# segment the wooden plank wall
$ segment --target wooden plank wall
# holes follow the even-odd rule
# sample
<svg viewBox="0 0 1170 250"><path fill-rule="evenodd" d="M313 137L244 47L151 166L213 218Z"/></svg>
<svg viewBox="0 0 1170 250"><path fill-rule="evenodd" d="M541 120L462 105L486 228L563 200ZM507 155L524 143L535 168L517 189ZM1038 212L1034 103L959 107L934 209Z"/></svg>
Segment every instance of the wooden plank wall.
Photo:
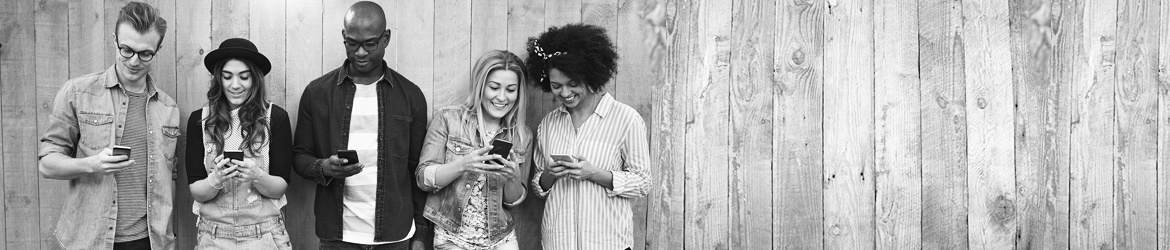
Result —
<svg viewBox="0 0 1170 250"><path fill-rule="evenodd" d="M611 0L407 1L379 0L390 16L388 23L394 33L386 61L422 87L432 108L462 102L471 65L485 50L523 51L526 40L551 26L581 21L606 27L621 56L619 73L607 90L637 110L649 123L654 189L634 207L637 249L1170 249L1170 103L1170 4L1156 0L994 0L990 1L912 0L885 1L863 0ZM105 69L114 62L112 33L118 9L129 0L33 0L0 2L0 143L3 249L56 249L51 236L68 182L38 178L35 156L53 97L64 80ZM293 111L308 81L339 66L344 57L340 37L342 15L351 1L214 0L149 0L170 23L152 74L186 114L203 105L209 77L201 58L227 37L252 38L275 64L268 80L269 100ZM313 183L294 176L286 212L295 247L314 250ZM543 200L533 199L516 209L521 249L538 249ZM178 185L175 218L180 249L192 249L195 234L187 185ZM534 127L541 117L558 105L549 94L531 90L528 123Z"/></svg>

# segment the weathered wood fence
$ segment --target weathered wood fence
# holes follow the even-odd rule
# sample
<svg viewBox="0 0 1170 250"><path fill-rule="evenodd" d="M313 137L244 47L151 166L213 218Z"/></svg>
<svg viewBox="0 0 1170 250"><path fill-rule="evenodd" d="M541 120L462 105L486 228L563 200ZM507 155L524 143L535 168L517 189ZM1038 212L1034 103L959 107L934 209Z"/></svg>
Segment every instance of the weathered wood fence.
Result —
<svg viewBox="0 0 1170 250"><path fill-rule="evenodd" d="M621 52L619 73L609 89L619 100L636 108L650 124L655 190L635 208L638 249L1170 249L1170 3L1158 0L864 0L710 0L706 1L614 0L403 1L381 0L394 34L385 60L423 88L433 108L461 101L470 65L482 52L496 48L522 52L526 38L554 25L583 22L605 26ZM53 96L66 79L105 69L114 62L113 26L124 0L0 0L0 144L3 244L8 249L56 249L50 237L68 182L39 178L35 156ZM152 62L159 87L176 98L185 114L203 105L209 77L202 65L202 56L230 37L251 38L275 64L268 80L271 101L292 111L308 81L338 66L345 57L340 35L342 14L353 1L209 0L149 0L171 23L160 55ZM286 214L297 249L313 249L312 183L294 176ZM522 249L538 249L541 200L531 199L517 210ZM187 185L179 185L175 217L180 249L191 249L195 233ZM533 123L557 105L548 94L535 93L528 120Z"/></svg>

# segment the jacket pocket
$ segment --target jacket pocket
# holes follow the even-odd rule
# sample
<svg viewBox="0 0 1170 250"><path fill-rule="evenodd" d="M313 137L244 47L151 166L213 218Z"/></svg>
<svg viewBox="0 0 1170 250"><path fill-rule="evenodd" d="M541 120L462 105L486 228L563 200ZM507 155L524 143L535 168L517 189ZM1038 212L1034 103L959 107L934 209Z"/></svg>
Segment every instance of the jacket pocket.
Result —
<svg viewBox="0 0 1170 250"><path fill-rule="evenodd" d="M114 116L109 114L104 114L92 112L83 112L77 113L77 118L80 136L80 144L93 150L98 151L102 150L110 145L113 131L112 124L114 120Z"/></svg>
<svg viewBox="0 0 1170 250"><path fill-rule="evenodd" d="M384 133L383 140L389 140L390 147L387 152L389 156L400 158L406 158L409 152L410 139L411 133L411 122L414 120L410 117L390 114L386 114L390 119L384 119L385 124L381 133Z"/></svg>

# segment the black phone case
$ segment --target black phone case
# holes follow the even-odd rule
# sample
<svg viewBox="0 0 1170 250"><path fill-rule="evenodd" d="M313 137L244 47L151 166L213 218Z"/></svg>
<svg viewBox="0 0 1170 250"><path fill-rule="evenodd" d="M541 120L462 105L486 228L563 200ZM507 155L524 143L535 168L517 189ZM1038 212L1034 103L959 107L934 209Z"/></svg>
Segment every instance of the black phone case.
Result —
<svg viewBox="0 0 1170 250"><path fill-rule="evenodd" d="M512 143L502 140L497 139L492 142L493 148L489 151L487 155L498 155L502 157L506 158L510 155L510 151L512 146ZM493 160L494 161L484 162L490 164L494 162L496 164L503 164Z"/></svg>
<svg viewBox="0 0 1170 250"><path fill-rule="evenodd" d="M225 158L241 161L243 160L244 155L242 151L226 151L224 152Z"/></svg>
<svg viewBox="0 0 1170 250"><path fill-rule="evenodd" d="M345 164L354 164L359 163L359 160L356 151L352 150L340 150L336 152L339 158L347 159L345 160L349 161Z"/></svg>

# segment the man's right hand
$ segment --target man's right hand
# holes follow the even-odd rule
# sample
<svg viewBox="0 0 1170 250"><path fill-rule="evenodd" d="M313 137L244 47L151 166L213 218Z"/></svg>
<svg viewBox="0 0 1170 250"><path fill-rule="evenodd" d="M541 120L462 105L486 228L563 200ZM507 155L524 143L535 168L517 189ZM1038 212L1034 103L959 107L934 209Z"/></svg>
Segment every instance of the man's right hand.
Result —
<svg viewBox="0 0 1170 250"><path fill-rule="evenodd" d="M333 155L328 158L320 161L322 172L325 176L329 176L337 178L342 178L351 176L361 172L364 166L360 163L351 164L345 159L338 158L337 155Z"/></svg>
<svg viewBox="0 0 1170 250"><path fill-rule="evenodd" d="M98 173L106 175L111 175L133 165L135 161L133 160L129 160L129 156L112 156L112 148L106 148L98 154L93 156L87 157L90 167L92 173Z"/></svg>

